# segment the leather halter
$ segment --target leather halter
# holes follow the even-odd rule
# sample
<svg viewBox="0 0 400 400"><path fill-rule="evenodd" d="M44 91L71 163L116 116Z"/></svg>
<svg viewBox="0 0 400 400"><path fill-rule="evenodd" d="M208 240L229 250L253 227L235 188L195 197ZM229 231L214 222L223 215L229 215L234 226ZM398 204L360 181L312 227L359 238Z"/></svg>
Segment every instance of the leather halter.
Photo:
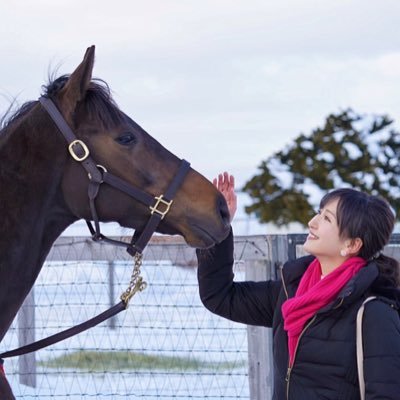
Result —
<svg viewBox="0 0 400 400"><path fill-rule="evenodd" d="M129 254L135 257L141 256L143 250L160 222L168 212L173 202L173 198L183 181L190 167L188 161L182 160L177 173L164 194L155 197L135 187L118 177L110 173L102 166L97 165L90 156L89 150L84 142L77 138L53 102L48 98L42 96L38 100L51 117L67 141L69 151L72 157L83 166L87 173L89 179L88 194L92 216L95 226L94 229L90 221L86 221L94 241L104 241L112 244L126 247ZM151 215L143 231L138 235L133 235L130 243L111 239L101 234L95 202L101 183L105 183L129 195L149 207ZM0 354L0 365L2 365L2 358L8 358L33 352L66 339L93 327L126 309L133 292L126 297L121 296L121 301L107 310L87 321L43 339L18 348Z"/></svg>
<svg viewBox="0 0 400 400"><path fill-rule="evenodd" d="M154 197L147 193L135 187L118 177L108 172L103 166L97 165L91 157L89 150L84 142L77 138L51 99L42 96L39 100L41 104L51 117L68 143L68 148L71 155L76 161L81 163L82 167L86 170L89 179L88 194L94 227L90 221L86 221L94 241L103 241L117 245L127 247L127 251L133 256L137 253L142 253L145 247L161 221L168 212L175 196L191 165L187 161L182 160L177 173L170 184L165 193ZM95 201L102 183L105 183L125 193L149 207L151 214L149 219L143 231L138 235L133 235L130 243L120 241L111 239L101 234L98 215L95 205Z"/></svg>

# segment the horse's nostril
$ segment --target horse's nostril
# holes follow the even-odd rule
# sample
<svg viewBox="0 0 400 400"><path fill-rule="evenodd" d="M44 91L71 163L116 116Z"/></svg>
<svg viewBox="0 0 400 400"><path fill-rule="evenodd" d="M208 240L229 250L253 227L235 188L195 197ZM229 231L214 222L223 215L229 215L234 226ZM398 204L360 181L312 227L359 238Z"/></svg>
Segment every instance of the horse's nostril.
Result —
<svg viewBox="0 0 400 400"><path fill-rule="evenodd" d="M224 225L229 225L230 223L230 216L228 207L224 198L221 195L218 200L218 207L221 218Z"/></svg>

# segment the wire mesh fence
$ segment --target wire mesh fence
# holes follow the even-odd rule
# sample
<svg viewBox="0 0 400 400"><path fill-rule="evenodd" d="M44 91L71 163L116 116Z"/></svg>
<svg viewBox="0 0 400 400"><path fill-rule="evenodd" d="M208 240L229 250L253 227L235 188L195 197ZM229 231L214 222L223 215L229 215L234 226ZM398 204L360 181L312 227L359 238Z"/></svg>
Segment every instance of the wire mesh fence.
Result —
<svg viewBox="0 0 400 400"><path fill-rule="evenodd" d="M7 360L5 365L8 378L18 399L80 399L84 398L111 399L143 398L148 399L187 399L191 398L228 399L249 399L246 327L217 317L205 309L199 299L193 251L185 255L186 245L149 246L146 257L156 261L144 261L142 275L148 283L147 289L134 297L129 308L118 316L86 332L29 356ZM65 239L66 242L56 243L22 311L25 317L16 319L1 345L5 349L16 348L24 337L40 339L77 324L92 317L115 303L128 284L133 263L122 249L92 244L86 239ZM235 265L236 276L241 279L244 273L240 262ZM24 327L23 320L31 321Z"/></svg>
<svg viewBox="0 0 400 400"><path fill-rule="evenodd" d="M103 399L250 399L265 400L270 399L272 388L271 330L260 327L248 327L217 317L205 309L199 299L196 275L197 271L194 250L189 248L179 239L156 237L146 249L142 275L148 283L147 289L134 297L129 308L118 316L86 332L38 352L6 361L6 373L17 399L45 399L70 400L90 398ZM124 249L106 245L95 244L87 238L75 238L61 237L54 245L34 287L0 346L0 351L12 349L28 342L45 337L89 319L119 301L119 296L128 284L132 268L132 261ZM280 277L277 271L288 258L301 255L305 235L261 235L235 238L235 280L260 280ZM400 234L394 234L384 253L400 260Z"/></svg>

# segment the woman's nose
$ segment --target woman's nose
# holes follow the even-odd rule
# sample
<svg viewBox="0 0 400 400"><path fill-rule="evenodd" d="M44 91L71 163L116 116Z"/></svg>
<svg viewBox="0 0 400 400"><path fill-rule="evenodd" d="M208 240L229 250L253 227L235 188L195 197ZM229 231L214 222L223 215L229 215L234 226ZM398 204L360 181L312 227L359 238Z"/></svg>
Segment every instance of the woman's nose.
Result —
<svg viewBox="0 0 400 400"><path fill-rule="evenodd" d="M316 214L308 223L308 227L311 228L315 228L317 226L318 214Z"/></svg>

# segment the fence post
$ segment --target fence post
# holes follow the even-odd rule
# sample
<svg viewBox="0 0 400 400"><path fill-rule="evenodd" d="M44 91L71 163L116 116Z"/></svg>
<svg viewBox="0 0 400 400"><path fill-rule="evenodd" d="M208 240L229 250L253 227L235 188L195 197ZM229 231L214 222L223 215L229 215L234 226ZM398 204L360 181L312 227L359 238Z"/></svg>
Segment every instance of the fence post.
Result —
<svg viewBox="0 0 400 400"><path fill-rule="evenodd" d="M115 265L114 261L110 261L108 262L109 292L109 304L111 308L114 304L115 302L115 292L114 288L115 274ZM114 330L116 327L116 316L114 316L108 319L108 325L110 329Z"/></svg>
<svg viewBox="0 0 400 400"><path fill-rule="evenodd" d="M249 376L250 400L268 400L272 399L273 389L273 366L272 343L272 329L255 326L247 326L248 340ZM263 280L276 279L276 270L281 264L287 260L288 241L286 236L280 235L266 236L268 247L267 261L246 261L246 280L261 281Z"/></svg>
<svg viewBox="0 0 400 400"><path fill-rule="evenodd" d="M20 309L18 315L18 324L19 328L18 333L18 338L19 346L24 346L35 341L35 311L34 288L32 288ZM32 387L36 388L36 361L35 352L27 354L18 357L20 383Z"/></svg>

